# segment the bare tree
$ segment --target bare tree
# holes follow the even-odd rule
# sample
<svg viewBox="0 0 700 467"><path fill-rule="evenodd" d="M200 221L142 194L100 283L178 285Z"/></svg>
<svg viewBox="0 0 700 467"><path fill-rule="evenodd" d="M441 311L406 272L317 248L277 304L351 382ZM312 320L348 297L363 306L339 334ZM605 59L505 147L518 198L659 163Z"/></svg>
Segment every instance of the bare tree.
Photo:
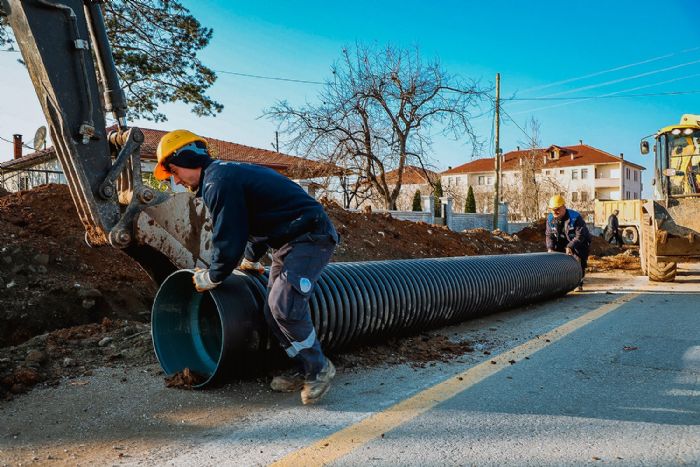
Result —
<svg viewBox="0 0 700 467"><path fill-rule="evenodd" d="M541 147L541 127L538 120L533 117L525 124L525 131L528 136L528 141L521 142L527 149L524 155L519 156L518 167L513 183L505 186L503 198L508 201L512 211L519 213L528 221L538 220L542 215L546 201L550 196L563 190L558 181L553 177L549 177L544 174L545 158L546 153Z"/></svg>
<svg viewBox="0 0 700 467"><path fill-rule="evenodd" d="M318 103L296 107L283 100L265 111L265 116L278 122L279 130L290 138L288 144L295 152L347 168L358 168L357 176L365 180L383 201L386 209L394 209L401 188L404 169L407 165L425 166L429 156L433 135L440 134L457 139L464 139L476 148L477 142L470 120L487 92L475 82L467 81L445 73L437 60L427 63L422 62L418 48L407 50L387 46L381 49L358 44L351 48L343 49L341 58L332 68L333 78L327 81L319 96ZM387 181L386 173L393 170L397 171L397 179Z"/></svg>

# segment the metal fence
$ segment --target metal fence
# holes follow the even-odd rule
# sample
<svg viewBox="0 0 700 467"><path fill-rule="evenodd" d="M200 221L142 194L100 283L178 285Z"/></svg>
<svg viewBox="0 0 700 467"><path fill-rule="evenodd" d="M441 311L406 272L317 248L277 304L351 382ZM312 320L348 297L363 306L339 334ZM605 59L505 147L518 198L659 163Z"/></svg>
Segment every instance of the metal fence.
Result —
<svg viewBox="0 0 700 467"><path fill-rule="evenodd" d="M64 174L60 171L48 169L6 169L0 168L0 186L6 190L11 192L27 190L43 184L56 183L63 184L67 183Z"/></svg>

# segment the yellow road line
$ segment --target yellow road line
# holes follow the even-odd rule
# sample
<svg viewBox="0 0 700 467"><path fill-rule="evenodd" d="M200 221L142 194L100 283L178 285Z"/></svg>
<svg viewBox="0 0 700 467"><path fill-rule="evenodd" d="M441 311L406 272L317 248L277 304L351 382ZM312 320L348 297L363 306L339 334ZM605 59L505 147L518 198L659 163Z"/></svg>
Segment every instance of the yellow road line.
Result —
<svg viewBox="0 0 700 467"><path fill-rule="evenodd" d="M270 465L278 467L303 465L307 466L324 465L340 458L387 432L415 418L439 404L447 400L507 367L511 366L512 362L521 360L548 346L562 338L636 298L640 294L634 293L621 296L617 299L516 347L496 356L421 392L380 412L376 413L313 444L292 452Z"/></svg>

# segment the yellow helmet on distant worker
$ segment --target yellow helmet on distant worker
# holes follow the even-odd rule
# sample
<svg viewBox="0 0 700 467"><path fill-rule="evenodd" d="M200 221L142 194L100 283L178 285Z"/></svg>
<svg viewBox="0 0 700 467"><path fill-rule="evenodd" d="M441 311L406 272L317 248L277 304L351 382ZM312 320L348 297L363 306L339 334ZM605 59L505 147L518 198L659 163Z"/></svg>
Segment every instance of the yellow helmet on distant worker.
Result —
<svg viewBox="0 0 700 467"><path fill-rule="evenodd" d="M555 195L550 198L548 205L549 209L556 209L565 205L565 199L560 195Z"/></svg>
<svg viewBox="0 0 700 467"><path fill-rule="evenodd" d="M157 163L153 173L156 179L161 180L166 180L171 176L170 172L164 167L163 162L179 149L186 145L197 141L202 142L206 147L207 143L205 139L187 130L175 130L165 134L158 144L156 152L157 159Z"/></svg>

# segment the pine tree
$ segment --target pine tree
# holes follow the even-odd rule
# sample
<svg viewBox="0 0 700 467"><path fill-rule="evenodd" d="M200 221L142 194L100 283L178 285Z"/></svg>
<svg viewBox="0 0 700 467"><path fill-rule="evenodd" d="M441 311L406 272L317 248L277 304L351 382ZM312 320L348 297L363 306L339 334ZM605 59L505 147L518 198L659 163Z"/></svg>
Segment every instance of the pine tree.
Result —
<svg viewBox="0 0 700 467"><path fill-rule="evenodd" d="M441 180L438 180L434 188L434 200L435 212L435 216L440 217L441 215L441 201L440 199L443 195L443 191L442 187Z"/></svg>
<svg viewBox="0 0 700 467"><path fill-rule="evenodd" d="M422 211L421 200L421 194L420 190L416 190L416 191L413 198L412 207L412 211Z"/></svg>
<svg viewBox="0 0 700 467"><path fill-rule="evenodd" d="M476 213L476 203L474 194L472 186L469 186L467 197L465 203L465 213Z"/></svg>

